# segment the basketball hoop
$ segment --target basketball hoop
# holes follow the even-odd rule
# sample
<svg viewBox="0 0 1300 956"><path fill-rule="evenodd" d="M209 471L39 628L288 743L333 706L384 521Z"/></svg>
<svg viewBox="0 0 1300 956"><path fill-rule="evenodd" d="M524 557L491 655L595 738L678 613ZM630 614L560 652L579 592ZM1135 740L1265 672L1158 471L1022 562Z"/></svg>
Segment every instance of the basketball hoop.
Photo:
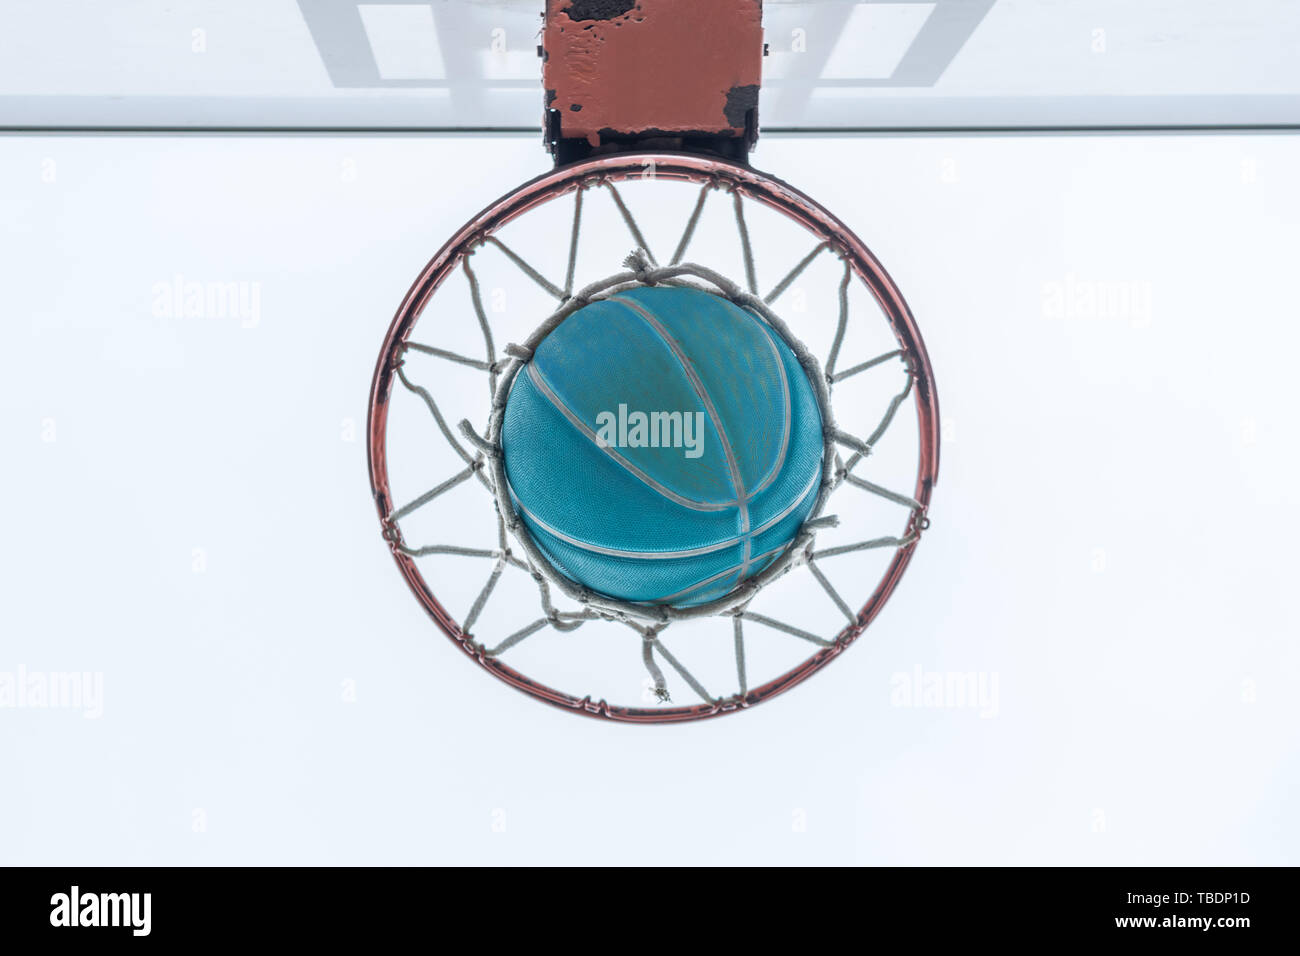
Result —
<svg viewBox="0 0 1300 956"><path fill-rule="evenodd" d="M371 392L368 439L371 482L385 538L414 595L451 640L491 674L536 698L578 713L636 722L663 722L704 718L748 707L798 684L844 651L876 617L897 586L929 521L927 513L938 464L938 412L930 364L911 313L894 283L865 245L831 213L782 181L718 157L676 153L624 153L589 158L540 176L492 204L451 238L422 272L403 301L384 341ZM826 425L826 463L816 507L793 542L774 563L730 593L701 607L641 606L591 593L561 575L531 543L504 490L499 451L500 411L511 382L536 342L578 305L630 284L698 281L756 311L797 353L814 380ZM627 652L639 660L652 683L653 702L624 703L602 692L562 690L509 664L511 652L544 634L567 635L580 630L609 632L610 640L631 639ZM394 499L390 478L389 420L396 386L425 406L462 467L402 505ZM556 310L522 344L499 351L470 259L488 249L554 298ZM780 299L813 262L826 257L842 262L838 316L830 348L819 363L778 313ZM467 482L483 487L483 507L496 511L497 538L480 546L408 541L402 523ZM626 243L638 250L628 269L574 292L584 200L597 191L606 193L627 229ZM658 265L620 188L633 181L698 188L697 198L668 264ZM525 214L571 197L573 212L565 281L555 283L498 234ZM441 348L413 335L431 303L454 273L465 272L483 345L481 358ZM486 379L479 416L454 429L430 390L405 371L406 359L416 354L476 370ZM760 293L747 216L750 205L777 212L805 235L806 252L765 295ZM705 265L683 262L710 195L730 194L746 287ZM857 434L839 428L831 400L837 386L865 372L901 365L904 380L869 433ZM915 478L910 493L886 487L859 474L910 396L916 420ZM845 620L836 633L821 633L762 612L759 600L771 583L804 575ZM730 631L735 681L730 693L711 692L691 664L692 646L666 643L679 624L705 619ZM897 526L871 537L819 549L816 539L833 526L833 498L849 486L900 510ZM491 562L483 586L459 622L436 595L419 562L435 554ZM851 322L849 288L854 279L868 290L892 335L894 347L841 370L841 354ZM505 575L527 575L536 587L540 616L509 633L480 637L475 628ZM856 611L821 567L833 558L884 551L893 556ZM756 681L745 648L753 626L816 648L799 663ZM685 685L701 702L674 705L670 683Z"/></svg>

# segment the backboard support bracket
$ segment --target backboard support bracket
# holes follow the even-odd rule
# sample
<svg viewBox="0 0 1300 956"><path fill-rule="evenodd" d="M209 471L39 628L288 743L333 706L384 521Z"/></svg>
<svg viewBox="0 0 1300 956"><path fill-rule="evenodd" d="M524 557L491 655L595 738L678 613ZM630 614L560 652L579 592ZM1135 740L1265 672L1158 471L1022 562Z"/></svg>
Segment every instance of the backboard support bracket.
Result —
<svg viewBox="0 0 1300 956"><path fill-rule="evenodd" d="M758 137L758 101L763 53L762 0L546 0L542 48L545 98L544 137L557 166L600 155L651 150L713 155L744 164Z"/></svg>

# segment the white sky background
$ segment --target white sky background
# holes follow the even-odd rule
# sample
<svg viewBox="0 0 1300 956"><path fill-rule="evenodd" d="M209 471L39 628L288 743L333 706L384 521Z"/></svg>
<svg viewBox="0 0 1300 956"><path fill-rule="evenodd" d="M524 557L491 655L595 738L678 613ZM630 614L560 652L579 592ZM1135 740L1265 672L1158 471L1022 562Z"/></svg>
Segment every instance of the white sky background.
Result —
<svg viewBox="0 0 1300 956"><path fill-rule="evenodd" d="M380 539L366 475L362 428L373 361L395 305L440 242L480 207L547 165L537 138L0 138L0 244L7 312L0 355L0 423L7 451L0 492L10 504L0 562L0 671L102 671L105 712L97 721L70 710L0 709L0 862L56 864L435 862L690 863L1297 863L1300 839L1293 812L1299 773L1295 575L1300 509L1294 498L1297 318L1293 277L1300 229L1300 139L1283 137L816 139L765 137L754 162L803 188L853 226L893 272L918 316L935 364L946 434L933 524L895 598L857 646L802 687L748 713L688 726L637 728L579 719L516 694L467 662L411 599ZM259 323L153 316L154 287L175 277L262 283ZM997 674L997 712L893 707L891 676L916 669ZM1109 318L1052 304L1065 283L1127 283L1151 308ZM355 681L356 703L341 702L342 681Z"/></svg>

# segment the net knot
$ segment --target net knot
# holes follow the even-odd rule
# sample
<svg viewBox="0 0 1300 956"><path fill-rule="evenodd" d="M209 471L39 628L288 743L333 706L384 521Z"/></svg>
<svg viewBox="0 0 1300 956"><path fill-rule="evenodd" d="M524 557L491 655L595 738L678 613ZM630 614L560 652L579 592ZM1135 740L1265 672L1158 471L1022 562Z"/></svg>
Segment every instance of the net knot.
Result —
<svg viewBox="0 0 1300 956"><path fill-rule="evenodd" d="M790 568L793 569L805 566L811 562L813 550L814 542L810 535L809 539L801 546L796 547L791 553L791 557Z"/></svg>
<svg viewBox="0 0 1300 956"><path fill-rule="evenodd" d="M468 419L462 419L459 423L459 429L466 438L484 457L494 459L500 456L500 449L496 444L479 436ZM471 471L475 470L475 464L472 460L469 464Z"/></svg>
<svg viewBox="0 0 1300 956"><path fill-rule="evenodd" d="M652 274L653 268L648 255L644 249L638 248L625 258L623 265L633 271L638 281L646 285L653 285L655 282Z"/></svg>

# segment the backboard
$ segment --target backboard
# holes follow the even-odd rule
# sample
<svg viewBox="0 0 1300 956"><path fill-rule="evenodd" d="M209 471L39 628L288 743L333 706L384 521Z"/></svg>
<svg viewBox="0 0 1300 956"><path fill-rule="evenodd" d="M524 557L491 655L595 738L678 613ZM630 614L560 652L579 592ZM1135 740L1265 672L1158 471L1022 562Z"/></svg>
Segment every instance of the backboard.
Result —
<svg viewBox="0 0 1300 956"><path fill-rule="evenodd" d="M98 3L93 0L48 0L6 6L0 17L0 129L536 130L542 113L538 51L542 0L252 0ZM1300 8L1291 0L892 0L765 0L762 127L770 131L1004 130L1300 127L1300 72L1293 63L1300 44Z"/></svg>

